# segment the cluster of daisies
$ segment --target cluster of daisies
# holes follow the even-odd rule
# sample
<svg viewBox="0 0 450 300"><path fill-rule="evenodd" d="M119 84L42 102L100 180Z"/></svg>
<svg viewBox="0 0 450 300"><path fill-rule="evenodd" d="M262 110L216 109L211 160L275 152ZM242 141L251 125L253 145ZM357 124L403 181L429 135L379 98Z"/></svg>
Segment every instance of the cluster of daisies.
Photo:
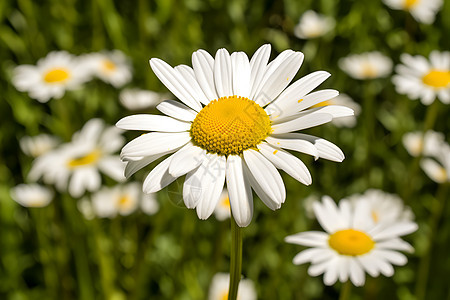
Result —
<svg viewBox="0 0 450 300"><path fill-rule="evenodd" d="M443 133L432 131L434 130L429 130L424 133L419 131L406 133L403 137L403 144L410 155L414 157L420 157L420 165L423 170L428 176L431 179L437 183L441 184L450 182L450 145L445 141L445 137Z"/></svg>

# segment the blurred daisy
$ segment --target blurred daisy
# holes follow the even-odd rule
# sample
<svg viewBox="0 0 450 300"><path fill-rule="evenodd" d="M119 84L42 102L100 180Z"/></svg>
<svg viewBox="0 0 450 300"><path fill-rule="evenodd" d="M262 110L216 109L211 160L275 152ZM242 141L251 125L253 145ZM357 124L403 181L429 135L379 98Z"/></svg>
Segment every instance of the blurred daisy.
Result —
<svg viewBox="0 0 450 300"><path fill-rule="evenodd" d="M125 89L120 93L119 98L121 104L126 108L130 110L139 110L154 107L162 101L164 95L151 91L134 88L132 89Z"/></svg>
<svg viewBox="0 0 450 300"><path fill-rule="evenodd" d="M394 272L392 265L405 265L407 261L406 256L397 251L413 251L412 246L398 237L417 231L417 223L409 221L398 221L390 224L380 223L375 223L371 215L371 211L367 201L358 201L353 208L348 200L341 200L338 207L330 197L324 196L321 202L316 202L314 206L315 215L325 232L316 231L302 232L285 238L285 242L311 247L301 252L294 257L293 261L296 265L311 262L308 272L310 276L317 276L324 273L324 283L331 286L338 280L342 282L350 280L357 286L362 286L365 282L365 272L374 277L379 275L392 276Z"/></svg>
<svg viewBox="0 0 450 300"><path fill-rule="evenodd" d="M299 22L294 29L294 35L299 38L304 39L309 39L319 37L324 35L333 29L335 25L335 22L333 18L329 17L319 14L312 10L308 10L300 17Z"/></svg>
<svg viewBox="0 0 450 300"><path fill-rule="evenodd" d="M425 134L421 131L410 132L403 135L402 141L404 146L410 155L416 157L420 155L428 156L438 154L439 150L445 143L445 138L443 134L432 130L428 130Z"/></svg>
<svg viewBox="0 0 450 300"><path fill-rule="evenodd" d="M92 73L103 81L112 85L117 88L121 87L132 80L132 71L131 66L126 56L122 52L118 50L114 50L114 51L94 53L89 54L85 55L84 60L85 60L84 64L88 66Z"/></svg>
<svg viewBox="0 0 450 300"><path fill-rule="evenodd" d="M101 178L99 170L117 181L122 181L126 179L123 174L124 170L124 165L120 160L118 156L113 154L121 148L124 143L124 139L121 135L121 131L114 127L106 127L102 120L98 119L92 119L84 125L81 131L74 134L71 142L64 144L52 151L40 156L34 161L28 177L30 181L35 181L42 177L44 182L48 184L54 184L61 191L68 190L73 197L80 197L86 190L91 192L96 191L101 187Z"/></svg>
<svg viewBox="0 0 450 300"><path fill-rule="evenodd" d="M390 58L384 55L379 52L374 51L360 54L353 54L339 60L339 67L349 75L354 78L362 80L378 78L387 76L391 73L392 69L392 62Z"/></svg>
<svg viewBox="0 0 450 300"><path fill-rule="evenodd" d="M392 9L408 11L417 21L423 23L427 24L431 24L435 21L435 16L440 9L443 3L443 0L383 0L384 3Z"/></svg>
<svg viewBox="0 0 450 300"><path fill-rule="evenodd" d="M28 155L33 157L37 157L42 155L47 152L55 148L61 141L56 137L48 134L40 134L32 137L30 136L25 136L20 139L19 143L21 148L24 153Z"/></svg>
<svg viewBox="0 0 450 300"><path fill-rule="evenodd" d="M424 172L435 182L440 183L450 182L450 147L447 143L440 148L438 152L433 155L433 158L430 157L424 158L421 160L420 164Z"/></svg>
<svg viewBox="0 0 450 300"><path fill-rule="evenodd" d="M156 214L159 210L159 204L156 199L156 194L143 194L142 198L141 199L141 206L140 204L141 209L144 213L148 215L152 215ZM142 194L142 190L140 185L139 184L139 189Z"/></svg>
<svg viewBox="0 0 450 300"><path fill-rule="evenodd" d="M219 200L215 209L214 212L216 219L220 221L223 221L229 218L230 218L231 214L230 206L230 202L227 190L224 188L220 196Z"/></svg>
<svg viewBox="0 0 450 300"><path fill-rule="evenodd" d="M353 195L349 197L349 200L352 201L355 206L359 205L358 202L362 201L366 201L369 207L370 211L370 215L374 223L393 223L401 221L411 221L415 218L412 211L409 207L405 207L403 202L401 198L394 194L390 194L378 189L370 189L361 194Z"/></svg>
<svg viewBox="0 0 450 300"><path fill-rule="evenodd" d="M359 114L361 110L361 106L346 94L339 94L338 96L330 100L325 101L317 104L313 107L320 107L328 105L334 105L345 106L350 108L354 111L354 115L337 118L334 118L332 122L335 125L339 127L355 127L357 119L356 118Z"/></svg>
<svg viewBox="0 0 450 300"><path fill-rule="evenodd" d="M123 216L131 215L139 206L143 194L139 183L130 183L123 185L117 185L111 188L107 187L104 187L92 195L92 205L94 214L101 218L114 218L119 214Z"/></svg>
<svg viewBox="0 0 450 300"><path fill-rule="evenodd" d="M150 59L150 65L157 76L183 103L172 100L162 102L156 108L168 116L152 115L135 115L121 119L116 125L121 129L155 131L140 136L122 147L121 158L128 163L125 172L128 176L164 155L175 152L152 170L144 182L144 192L153 193L163 188L180 176L186 174L183 190L183 198L187 208L196 208L199 218L206 219L212 214L219 200L226 180L233 217L239 226L248 226L253 214L253 201L251 187L267 206L273 210L280 208L286 197L284 183L276 168L280 168L299 181L307 185L311 184L312 179L304 163L295 156L281 149L284 148L336 161L342 161L344 156L341 150L332 143L314 136L292 132L309 128L330 122L333 118L352 115L353 110L342 106L310 108L314 105L337 96L338 92L334 90L311 91L331 75L327 72L319 71L303 77L288 87L303 61L303 53L287 50L283 52L269 64L270 45L265 45L258 49L250 61L244 52L229 53L224 49L218 50L214 58L204 50L197 51L192 55L193 68L183 65L173 68L159 58Z"/></svg>
<svg viewBox="0 0 450 300"><path fill-rule="evenodd" d="M436 97L446 104L450 104L450 52L431 51L429 62L425 57L417 55L413 56L406 54L402 54L400 58L403 64L397 65L396 70L397 74L393 76L392 80L396 87L396 91L401 94L405 94L411 99L416 99L420 98L421 102L426 105L433 103Z"/></svg>
<svg viewBox="0 0 450 300"><path fill-rule="evenodd" d="M82 64L78 58L65 51L55 51L49 53L46 57L39 60L36 65L20 65L14 69L12 81L14 85L19 91L28 92L30 97L43 103L48 101L52 98L60 98L64 95L66 90L72 90L80 87L80 85L90 79L89 70Z"/></svg>
<svg viewBox="0 0 450 300"><path fill-rule="evenodd" d="M216 273L213 278L210 287L209 291L208 300L223 300L228 299L229 284L230 278L229 273ZM249 279L241 279L239 283L237 299L240 300L256 300L257 296L255 288L253 282Z"/></svg>
<svg viewBox="0 0 450 300"><path fill-rule="evenodd" d="M10 194L11 194L11 198L19 204L25 207L44 207L48 205L52 200L54 195L52 191L45 187L37 184L20 184L11 189Z"/></svg>

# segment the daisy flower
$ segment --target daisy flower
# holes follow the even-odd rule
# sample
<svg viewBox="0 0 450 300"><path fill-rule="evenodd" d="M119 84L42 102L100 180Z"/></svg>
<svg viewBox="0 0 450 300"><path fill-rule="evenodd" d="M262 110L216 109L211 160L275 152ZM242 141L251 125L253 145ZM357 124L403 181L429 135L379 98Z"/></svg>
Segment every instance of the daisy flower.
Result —
<svg viewBox="0 0 450 300"><path fill-rule="evenodd" d="M412 246L398 237L417 231L417 223L409 221L399 221L387 224L383 223L375 223L371 216L370 207L367 201L358 201L353 208L348 200L341 200L338 207L330 197L324 196L321 202L314 203L314 212L320 224L326 232L315 231L303 232L286 237L285 242L311 247L297 254L292 261L297 265L311 262L308 272L310 276L317 276L324 273L324 283L331 286L338 280L342 282L349 280L356 286L364 286L366 272L375 278L380 274L390 277L394 272L392 265L406 265L407 257L398 251L413 251Z"/></svg>
<svg viewBox="0 0 450 300"><path fill-rule="evenodd" d="M41 134L32 137L30 136L25 136L20 139L19 143L21 148L23 152L29 156L36 157L40 156L55 148L61 141L56 137L48 134Z"/></svg>
<svg viewBox="0 0 450 300"><path fill-rule="evenodd" d="M309 39L319 37L324 35L333 29L335 25L335 22L333 18L329 17L319 14L312 10L308 10L300 17L299 22L294 29L294 35L299 38L304 39Z"/></svg>
<svg viewBox="0 0 450 300"><path fill-rule="evenodd" d="M19 204L25 207L44 207L48 205L52 200L54 195L52 191L45 187L37 184L20 184L13 188L12 188L10 192L11 198Z"/></svg>
<svg viewBox="0 0 450 300"><path fill-rule="evenodd" d="M433 103L436 97L446 104L450 104L450 52L431 51L429 61L424 57L419 55L413 56L404 53L400 58L402 64L396 66L396 74L392 79L398 93L405 94L412 100L420 98L421 102L425 105Z"/></svg>
<svg viewBox="0 0 450 300"><path fill-rule="evenodd" d="M423 155L428 156L437 154L441 146L445 144L445 138L443 134L432 130L428 130L425 134L421 131L410 132L403 135L402 141L405 148L411 156L418 157L416 156Z"/></svg>
<svg viewBox="0 0 450 300"><path fill-rule="evenodd" d="M43 103L48 101L52 98L62 98L66 90L72 90L80 87L82 83L90 80L89 71L80 61L77 57L65 51L55 51L49 53L46 57L39 60L36 65L22 65L18 66L14 69L12 81L17 90L28 93L30 97Z"/></svg>
<svg viewBox="0 0 450 300"><path fill-rule="evenodd" d="M125 89L120 93L119 98L120 102L123 106L129 110L139 110L154 107L162 101L163 95L152 91L134 88L132 89Z"/></svg>
<svg viewBox="0 0 450 300"><path fill-rule="evenodd" d="M443 0L383 0L384 3L392 9L408 11L413 16L416 21L427 24L431 24L435 21L435 16L440 9L443 3Z"/></svg>
<svg viewBox="0 0 450 300"><path fill-rule="evenodd" d="M374 51L360 54L353 54L339 60L339 67L349 75L354 78L361 80L379 78L388 76L392 70L392 62L390 58L384 55L379 52Z"/></svg>
<svg viewBox="0 0 450 300"><path fill-rule="evenodd" d="M132 71L131 66L126 56L122 52L118 50L114 50L114 51L94 53L88 54L84 56L85 63L89 68L94 75L103 81L112 85L117 88L121 87L132 80Z"/></svg>
<svg viewBox="0 0 450 300"><path fill-rule="evenodd" d="M140 184L136 183L130 183L125 185L118 185L111 188L107 187L104 187L92 195L92 207L95 215L101 218L114 218L119 214L123 216L131 215L139 206L143 194L140 187Z"/></svg>
<svg viewBox="0 0 450 300"><path fill-rule="evenodd" d="M217 220L222 221L226 219L230 218L231 214L230 206L230 202L227 190L224 188L221 194L218 202L216 207L214 211L214 214Z"/></svg>
<svg viewBox="0 0 450 300"><path fill-rule="evenodd" d="M312 107L320 107L328 105L336 105L345 106L350 108L354 111L354 115L337 118L333 119L332 123L338 127L355 127L357 119L356 118L359 114L361 110L361 106L346 94L340 94L333 99L326 101L322 102Z"/></svg>
<svg viewBox="0 0 450 300"><path fill-rule="evenodd" d="M213 278L210 287L209 291L208 300L221 300L228 299L229 283L230 279L230 275L227 273L216 273ZM256 300L257 296L255 288L253 282L249 279L241 279L239 283L237 299L240 300Z"/></svg>
<svg viewBox="0 0 450 300"><path fill-rule="evenodd" d="M124 169L124 165L120 160L118 156L113 154L121 148L124 143L124 139L121 135L121 131L114 127L106 127L102 120L98 119L92 119L84 125L81 131L74 134L71 142L62 145L54 150L36 158L28 175L29 180L36 181L42 177L44 182L48 184L55 184L56 188L62 191L68 190L73 197L80 197L86 190L91 192L96 191L101 187L101 177L99 171L101 171L117 181L121 181L125 180L123 173Z"/></svg>
<svg viewBox="0 0 450 300"><path fill-rule="evenodd" d="M175 152L153 169L144 181L143 190L147 193L153 193L163 188L180 176L187 174L183 188L183 201L188 208L196 208L199 219L207 219L216 208L226 180L233 217L239 226L246 226L250 223L253 213L252 187L263 202L272 210L280 208L286 197L285 186L277 168L281 169L302 183L309 185L312 180L308 170L302 161L282 148L288 149L340 162L345 158L342 151L335 145L323 139L305 134L292 132L309 128L329 122L335 117L353 115L353 110L342 106L327 106L315 109L311 106L337 96L338 92L334 90L311 91L331 75L327 72L317 71L298 80L288 87L303 61L303 53L287 50L269 63L270 45L264 45L256 51L250 61L244 52L235 52L230 55L225 49L218 50L214 58L205 50L199 50L192 54L193 68L182 64L174 68L158 58L150 59L150 65L157 76L182 103L172 100L164 101L156 108L166 115L136 115L123 118L116 125L121 129L153 131L133 140L123 147L120 157L128 163L125 172L128 176L164 155Z"/></svg>
<svg viewBox="0 0 450 300"><path fill-rule="evenodd" d="M450 182L450 146L446 143L440 148L438 152L434 154L432 158L431 157L423 158L420 163L423 170L427 175L429 177L435 182L440 183Z"/></svg>
<svg viewBox="0 0 450 300"><path fill-rule="evenodd" d="M370 215L374 223L392 223L400 221L411 221L415 218L412 211L409 207L405 207L403 202L401 198L394 194L390 194L378 189L369 189L362 194L358 194L350 196L349 199L355 205L359 205L358 202L362 201L366 201L369 207L370 211Z"/></svg>

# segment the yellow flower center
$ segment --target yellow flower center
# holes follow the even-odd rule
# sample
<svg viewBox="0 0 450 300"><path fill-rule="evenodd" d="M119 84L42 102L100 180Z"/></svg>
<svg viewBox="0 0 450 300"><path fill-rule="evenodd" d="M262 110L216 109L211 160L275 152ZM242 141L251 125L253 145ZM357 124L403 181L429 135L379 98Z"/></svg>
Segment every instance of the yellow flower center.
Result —
<svg viewBox="0 0 450 300"><path fill-rule="evenodd" d="M103 67L106 72L111 72L115 70L117 68L115 63L110 60L104 60L103 63Z"/></svg>
<svg viewBox="0 0 450 300"><path fill-rule="evenodd" d="M82 166L90 165L94 164L99 160L101 155L101 151L97 149L94 150L86 155L69 160L67 164L69 168L73 169Z"/></svg>
<svg viewBox="0 0 450 300"><path fill-rule="evenodd" d="M223 292L220 297L220 300L227 300L228 298L228 292Z"/></svg>
<svg viewBox="0 0 450 300"><path fill-rule="evenodd" d="M54 68L56 69L52 69L46 73L45 72L44 78L43 78L45 82L50 83L57 83L62 82L70 78L70 74L67 69L61 68Z"/></svg>
<svg viewBox="0 0 450 300"><path fill-rule="evenodd" d="M265 110L253 101L246 98L235 96L229 97L224 97L212 101L198 113L192 124L190 132L193 141L196 145L209 152L221 155L235 155L240 154L247 149L254 148L271 133L271 122Z"/></svg>
<svg viewBox="0 0 450 300"><path fill-rule="evenodd" d="M367 63L363 65L362 70L362 76L366 78L373 78L377 76L377 71L372 64L368 63Z"/></svg>
<svg viewBox="0 0 450 300"><path fill-rule="evenodd" d="M417 4L418 0L405 0L404 3L405 10L406 9L408 10L412 8Z"/></svg>
<svg viewBox="0 0 450 300"><path fill-rule="evenodd" d="M357 230L351 229L347 229L338 231L330 235L328 242L331 248L332 248L342 255L356 256L365 254L371 251L375 244L375 242L365 233Z"/></svg>
<svg viewBox="0 0 450 300"><path fill-rule="evenodd" d="M443 88L447 87L450 83L450 71L445 71L433 69L431 71L422 77L422 79L423 83L434 88Z"/></svg>
<svg viewBox="0 0 450 300"><path fill-rule="evenodd" d="M442 183L440 182L445 182L447 179L447 173L445 168L441 167L439 167L436 171L435 175L436 181Z"/></svg>
<svg viewBox="0 0 450 300"><path fill-rule="evenodd" d="M230 208L230 203L228 195L227 197L224 197L221 201L220 203L222 207L229 208Z"/></svg>
<svg viewBox="0 0 450 300"><path fill-rule="evenodd" d="M131 205L132 201L131 197L127 195L122 195L119 200L118 202L119 206L120 207L125 208L125 209L129 207Z"/></svg>

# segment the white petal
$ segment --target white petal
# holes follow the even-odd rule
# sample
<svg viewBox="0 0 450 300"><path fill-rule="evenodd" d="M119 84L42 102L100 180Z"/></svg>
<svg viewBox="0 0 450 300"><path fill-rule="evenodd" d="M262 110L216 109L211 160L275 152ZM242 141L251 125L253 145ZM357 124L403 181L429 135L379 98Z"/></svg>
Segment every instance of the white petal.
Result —
<svg viewBox="0 0 450 300"><path fill-rule="evenodd" d="M266 70L268 61L270 57L271 48L270 44L265 44L258 49L254 54L250 60L251 76L250 84L251 88L250 98L253 99L257 92L259 91L258 88Z"/></svg>
<svg viewBox="0 0 450 300"><path fill-rule="evenodd" d="M400 222L390 226L386 227L385 229L373 235L373 239L376 240L380 240L392 238L409 234L416 231L418 229L418 225L416 223L412 222Z"/></svg>
<svg viewBox="0 0 450 300"><path fill-rule="evenodd" d="M319 153L315 146L310 142L303 139L299 139L291 133L287 134L266 137L266 141L276 147L287 149L300 152L311 155L315 157L319 157Z"/></svg>
<svg viewBox="0 0 450 300"><path fill-rule="evenodd" d="M188 143L174 154L173 154L171 162L169 168L169 172L172 176L177 177L181 176L191 171L201 165L206 155L206 151L199 147L195 146L191 143Z"/></svg>
<svg viewBox="0 0 450 300"><path fill-rule="evenodd" d="M188 66L184 65L178 65L173 69L177 70L189 85L189 87L188 88L194 91L198 98L196 99L205 105L209 104L209 100L207 97L204 93L196 79L194 71Z"/></svg>
<svg viewBox="0 0 450 300"><path fill-rule="evenodd" d="M297 254L293 259L293 263L296 265L298 265L309 262L319 253L323 251L323 249L317 248L309 248Z"/></svg>
<svg viewBox="0 0 450 300"><path fill-rule="evenodd" d="M329 236L327 233L319 231L308 231L306 232L302 232L292 235L285 237L284 241L288 243L296 244L304 246L313 247L323 247L327 246L328 242Z"/></svg>
<svg viewBox="0 0 450 300"><path fill-rule="evenodd" d="M274 147L266 143L262 143L258 145L258 148L262 154L274 164L277 168L281 169L294 178L300 182L306 185L310 185L312 182L312 178L305 164L301 160L287 152L279 148Z"/></svg>
<svg viewBox="0 0 450 300"><path fill-rule="evenodd" d="M341 149L332 143L324 139L310 135L298 133L289 133L281 136L292 139L296 139L305 140L312 143L316 148L318 153L318 157L329 160L333 161L340 162L344 160L345 156Z"/></svg>
<svg viewBox="0 0 450 300"><path fill-rule="evenodd" d="M207 51L200 49L192 54L192 63L195 75L198 82L203 91L207 97L210 101L218 98L215 87L214 80L213 68L214 64L214 59Z"/></svg>
<svg viewBox="0 0 450 300"><path fill-rule="evenodd" d="M172 157L170 156L164 160L153 169L146 178L143 184L143 191L148 194L156 192L162 189L174 181L176 178L169 174L168 170Z"/></svg>
<svg viewBox="0 0 450 300"><path fill-rule="evenodd" d="M364 255L362 256L356 256L355 259L357 259L367 273L373 277L377 277L380 273L379 268L377 264L377 260L373 259L370 255Z"/></svg>
<svg viewBox="0 0 450 300"><path fill-rule="evenodd" d="M254 177L251 172L245 164L244 165L244 175L249 181L251 185L251 186L257 195L266 206L272 210L275 210L280 208L282 204L278 202L270 198L270 197L264 190L258 182Z"/></svg>
<svg viewBox="0 0 450 300"><path fill-rule="evenodd" d="M356 287L357 286L363 286L365 282L365 276L364 272L362 268L357 261L358 260L352 259L350 261L349 259L350 265L350 279Z"/></svg>
<svg viewBox="0 0 450 300"><path fill-rule="evenodd" d="M299 69L303 61L304 55L300 52L295 52L291 51L287 56L281 63L275 62L277 58L272 62L274 64L268 66L267 70L261 82L261 89L254 99L259 105L264 106L273 101L289 84Z"/></svg>
<svg viewBox="0 0 450 300"><path fill-rule="evenodd" d="M316 217L321 226L328 232L333 233L338 230L348 227L345 221L340 218L338 213L338 209L335 203L331 197L327 196L322 196L322 202L317 201L313 203L313 209Z"/></svg>
<svg viewBox="0 0 450 300"><path fill-rule="evenodd" d="M177 101L173 100L168 100L161 102L156 108L163 113L171 117L184 121L192 122L195 118L197 114L198 113L191 109L187 106Z"/></svg>
<svg viewBox="0 0 450 300"><path fill-rule="evenodd" d="M273 125L272 130L273 134L279 134L291 132L305 129L313 127L324 124L329 122L333 119L332 115L324 113L311 113L293 120Z"/></svg>
<svg viewBox="0 0 450 300"><path fill-rule="evenodd" d="M231 59L229 54L226 49L222 48L217 51L214 63L214 79L217 92L218 96L221 97L234 96L233 90L232 81L232 72Z"/></svg>
<svg viewBox="0 0 450 300"><path fill-rule="evenodd" d="M263 190L271 199L277 203L284 203L286 197L286 193L284 184L281 176L273 164L269 161L261 154L257 151L250 149L243 152L245 162L252 174L255 179L259 184Z"/></svg>
<svg viewBox="0 0 450 300"><path fill-rule="evenodd" d="M153 57L150 61L150 65L155 74L166 87L178 98L184 103L196 111L200 111L202 108L201 104L195 99L199 96L194 93L196 92L190 89L189 85L180 74L179 72L174 69L169 65L163 61Z"/></svg>
<svg viewBox="0 0 450 300"><path fill-rule="evenodd" d="M236 222L241 227L247 227L251 221L253 213L253 198L250 184L244 175L243 166L244 162L240 156L234 155L229 155L227 159L226 176L227 186L232 214Z"/></svg>
<svg viewBox="0 0 450 300"><path fill-rule="evenodd" d="M323 278L325 285L331 286L332 285L337 281L339 273L339 268L338 270L340 260L342 259L340 257L336 257L332 259L331 259L328 267L324 275L324 278Z"/></svg>
<svg viewBox="0 0 450 300"><path fill-rule="evenodd" d="M407 263L407 259L405 255L399 252L391 250L387 250L375 249L371 252L371 255L375 255L386 260L392 264L402 266L406 264Z"/></svg>
<svg viewBox="0 0 450 300"><path fill-rule="evenodd" d="M122 148L121 156L122 158L131 157L136 157L149 156L173 150L184 145L191 140L189 132L171 133L152 132L140 136L131 141Z"/></svg>
<svg viewBox="0 0 450 300"><path fill-rule="evenodd" d="M251 72L250 68L250 64L247 55L243 52L235 52L231 54L232 75L233 89L234 95L235 95L247 98L250 96L250 72Z"/></svg>
<svg viewBox="0 0 450 300"><path fill-rule="evenodd" d="M186 131L190 130L191 124L187 122L179 121L170 117L163 116L157 115L143 114L138 115L133 115L125 117L118 121L116 124L117 127L126 130L138 130L149 131L172 132L179 132Z"/></svg>
<svg viewBox="0 0 450 300"><path fill-rule="evenodd" d="M408 243L399 238L393 238L395 239L390 239L376 243L376 247L379 249L387 249L404 251L412 253L415 249Z"/></svg>
<svg viewBox="0 0 450 300"><path fill-rule="evenodd" d="M142 158L141 160L133 161L128 161L126 166L125 169L124 174L127 179L132 176L132 175L152 162L156 160L161 157L167 153L163 154L159 154Z"/></svg>

